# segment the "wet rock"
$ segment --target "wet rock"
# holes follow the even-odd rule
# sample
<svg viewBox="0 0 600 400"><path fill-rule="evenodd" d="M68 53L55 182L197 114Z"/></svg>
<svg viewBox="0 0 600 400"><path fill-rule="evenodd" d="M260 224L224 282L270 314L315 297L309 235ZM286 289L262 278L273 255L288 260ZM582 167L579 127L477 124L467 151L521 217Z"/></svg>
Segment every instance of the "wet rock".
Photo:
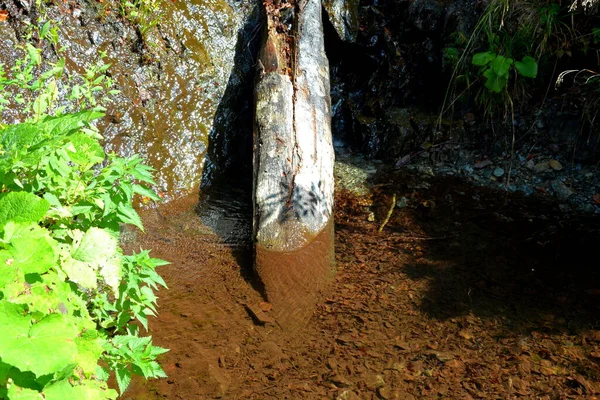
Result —
<svg viewBox="0 0 600 400"><path fill-rule="evenodd" d="M480 161L476 163L475 163L473 167L476 169L482 169L492 164L492 161L488 159Z"/></svg>
<svg viewBox="0 0 600 400"><path fill-rule="evenodd" d="M423 32L433 32L439 29L440 26L443 9L439 2L432 0L415 0L409 7L409 17L416 28Z"/></svg>
<svg viewBox="0 0 600 400"><path fill-rule="evenodd" d="M118 5L107 15L103 7L111 8L111 0L106 0L102 6L95 0L86 0L79 3L68 16L60 3L46 3L47 19L59 21L59 44L66 59L66 77L75 72L82 73L84 69L98 63L100 51L107 51L105 62L111 64L108 72L121 92L113 97L113 103L107 105L107 118L99 123L105 138L107 152L114 151L121 155L140 153L155 170L158 189L166 193L167 200L196 186L201 178L210 134L219 118L226 114L229 106L221 101L228 92L230 98L243 97L244 76L250 76L253 60L251 38L256 37L254 28L258 22L257 9L250 0L233 1L223 0L200 2L161 2L161 9L165 17L160 19L160 24L142 33L126 20L118 17ZM1 24L0 29L3 45L0 61L12 66L21 53L15 50L15 28L21 20L12 25ZM226 120L239 121L243 108L235 105ZM57 59L54 51L47 45L43 56L52 62ZM234 160L241 157L234 157L219 148L226 158ZM235 135L239 130L229 129L227 136ZM9 112L4 114L6 122L12 119ZM244 81L251 91L251 78ZM65 91L58 103L64 102ZM24 21L32 16L20 16Z"/></svg>
<svg viewBox="0 0 600 400"><path fill-rule="evenodd" d="M530 170L534 170L535 166L535 162L531 159L525 163L526 168Z"/></svg>
<svg viewBox="0 0 600 400"><path fill-rule="evenodd" d="M374 390L385 386L385 381L383 376L378 374L374 374L367 376L365 379L365 383L368 389L370 390Z"/></svg>
<svg viewBox="0 0 600 400"><path fill-rule="evenodd" d="M377 389L377 393L379 397L385 400L399 399L398 394L398 393L394 391L389 387L388 386L384 386Z"/></svg>
<svg viewBox="0 0 600 400"><path fill-rule="evenodd" d="M401 209L407 207L409 203L409 201L406 197L402 196L396 203L396 207Z"/></svg>
<svg viewBox="0 0 600 400"><path fill-rule="evenodd" d="M574 194L574 191L571 189L566 185L559 179L556 179L551 182L551 186L555 193L557 197L561 200L565 200L567 199Z"/></svg>
<svg viewBox="0 0 600 400"><path fill-rule="evenodd" d="M358 0L323 0L323 5L326 10L330 20L336 31L341 39L348 42L355 42L359 27L358 12Z"/></svg>
<svg viewBox="0 0 600 400"><path fill-rule="evenodd" d="M329 381L339 388L348 388L352 386L352 382L343 376L337 374L329 378Z"/></svg>
<svg viewBox="0 0 600 400"><path fill-rule="evenodd" d="M503 168L499 167L498 167L494 169L493 174L496 178L499 178L503 176L505 172Z"/></svg>

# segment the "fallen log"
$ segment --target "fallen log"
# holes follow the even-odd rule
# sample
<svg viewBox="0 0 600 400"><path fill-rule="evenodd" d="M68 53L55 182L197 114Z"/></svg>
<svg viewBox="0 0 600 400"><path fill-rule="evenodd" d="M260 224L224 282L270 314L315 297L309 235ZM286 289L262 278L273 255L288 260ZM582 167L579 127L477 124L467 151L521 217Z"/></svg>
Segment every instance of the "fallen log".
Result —
<svg viewBox="0 0 600 400"><path fill-rule="evenodd" d="M255 89L254 172L254 218L255 268L264 286L268 301L272 303L274 315L279 324L287 328L296 328L309 320L320 293L334 275L333 210L333 197L334 183L333 170L334 156L331 134L331 105L328 61L325 54L320 0L268 0L264 3L267 20L262 47L259 57Z"/></svg>

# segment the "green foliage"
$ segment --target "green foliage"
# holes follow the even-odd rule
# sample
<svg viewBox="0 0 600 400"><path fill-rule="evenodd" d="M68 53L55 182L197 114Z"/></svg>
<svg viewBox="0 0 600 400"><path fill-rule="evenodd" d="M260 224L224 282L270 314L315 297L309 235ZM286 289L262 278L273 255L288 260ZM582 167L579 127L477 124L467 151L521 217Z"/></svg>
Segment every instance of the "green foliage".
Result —
<svg viewBox="0 0 600 400"><path fill-rule="evenodd" d="M477 53L473 56L472 65L483 67L480 70L482 75L487 79L485 86L490 92L499 93L505 89L509 79L509 73L512 67L521 75L525 77L534 78L537 76L537 62L531 57L525 56L522 61L515 62L513 59L489 51L485 52Z"/></svg>
<svg viewBox="0 0 600 400"><path fill-rule="evenodd" d="M161 7L161 0L121 0L121 14L130 21L137 25L142 36L146 34L150 29L157 25L162 16Z"/></svg>
<svg viewBox="0 0 600 400"><path fill-rule="evenodd" d="M151 168L144 165L140 157L120 158L113 154L106 155L99 142L101 137L92 122L104 115L97 110L65 113L66 107L55 107L55 87L48 91L47 86L58 81L65 62L50 65L50 73L44 72L40 49L26 44L23 59L11 70L12 78L0 72L0 107L13 99L30 118L27 122L9 125L0 124L0 327L0 398L9 400L22 399L72 400L87 399L116 399L117 391L108 388L107 381L111 372L116 374L120 392L124 391L133 373L152 379L166 376L155 359L167 350L153 345L150 336L142 336L135 319L147 330L147 317L156 314L156 289L167 286L154 269L167 262L151 258L148 251L124 257L118 243L120 224L132 224L143 229L141 220L132 205L136 193L154 200L160 199L148 186L154 184ZM107 69L102 66L88 72L84 79L83 92L91 93L105 81L97 77ZM71 100L86 99L73 108L92 106L95 99L79 92ZM39 36L52 38L56 31L50 23L40 26ZM13 97L15 88L21 93Z"/></svg>
<svg viewBox="0 0 600 400"><path fill-rule="evenodd" d="M591 59L593 54L599 50L598 16L590 12L582 12L575 7L576 2L560 2L553 0L533 0L513 2L506 0L490 0L486 8L468 40L459 40L456 34L453 43L449 43L445 56L450 53L454 70L447 95L452 99L450 105L467 98L466 94L472 94L468 98L475 99L475 105L489 117L501 112L506 116L511 115L514 107L527 104L533 88L545 89L554 83L555 77L551 75L557 65L566 63L566 57L573 57L576 52L579 59L586 58ZM451 108L444 105L442 114Z"/></svg>
<svg viewBox="0 0 600 400"><path fill-rule="evenodd" d="M70 72L69 80L64 76L65 64L65 59L60 57L53 62L42 59L42 48L44 44L50 45L59 56L64 50L58 47L58 25L50 21L36 25L31 25L26 37L28 41L23 45L16 47L23 54L7 72L5 65L0 64L0 114L7 108L18 110L20 114L35 122L47 114L60 115L67 112L71 113L85 109L92 109L96 111L104 111L104 107L99 104L111 102L109 96L119 92L113 89L113 80L106 73L110 65L104 62L107 53L101 53L98 62L86 69L83 75ZM39 47L34 46L32 38L35 34L38 39Z"/></svg>

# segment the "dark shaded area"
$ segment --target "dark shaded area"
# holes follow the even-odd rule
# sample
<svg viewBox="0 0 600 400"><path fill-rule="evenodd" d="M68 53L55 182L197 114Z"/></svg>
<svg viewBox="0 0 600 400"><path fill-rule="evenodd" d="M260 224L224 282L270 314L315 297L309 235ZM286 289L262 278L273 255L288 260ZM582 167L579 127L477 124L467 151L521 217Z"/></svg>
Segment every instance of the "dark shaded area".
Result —
<svg viewBox="0 0 600 400"><path fill-rule="evenodd" d="M402 227L411 224L418 224L422 232L407 235L414 236L423 254L400 268L412 279L428 281L428 288L420 303L420 309L429 316L443 320L470 314L485 318L506 317L506 327L519 331L530 323L543 321L550 315L557 319L556 326L547 328L575 332L600 327L600 271L597 266L600 255L600 217L592 215L575 215L562 212L556 204L535 197L525 197L473 186L455 178L429 179L397 172L384 174L379 177L379 183L386 183L385 193L407 198L409 206L395 213L385 230L399 236L409 233ZM414 189L424 182L430 188Z"/></svg>
<svg viewBox="0 0 600 400"><path fill-rule="evenodd" d="M205 164L200 186L202 191L210 190L210 186L233 181L245 188L251 188L252 180L252 143L253 121L253 91L254 69L257 58L260 34L259 8L257 4L238 33L233 67L227 85L226 89L215 114L210 132Z"/></svg>
<svg viewBox="0 0 600 400"><path fill-rule="evenodd" d="M348 143L356 149L372 157L395 157L421 144L432 131L439 108L444 98L452 70L443 54L444 48L457 33L468 35L477 21L482 6L473 5L471 1L459 1L446 3L430 0L403 1L383 0L361 2L359 10L360 30L355 43L345 43L340 40L330 23L326 23L326 47L331 66L333 126L336 137Z"/></svg>
<svg viewBox="0 0 600 400"><path fill-rule="evenodd" d="M254 71L260 40L260 16L258 3L238 33L234 63L225 92L217 109L209 136L209 142L200 187L200 197L197 211L204 224L213 228L224 242L230 244L236 259L241 267L241 274L260 292L262 288L253 272L252 225L252 156Z"/></svg>

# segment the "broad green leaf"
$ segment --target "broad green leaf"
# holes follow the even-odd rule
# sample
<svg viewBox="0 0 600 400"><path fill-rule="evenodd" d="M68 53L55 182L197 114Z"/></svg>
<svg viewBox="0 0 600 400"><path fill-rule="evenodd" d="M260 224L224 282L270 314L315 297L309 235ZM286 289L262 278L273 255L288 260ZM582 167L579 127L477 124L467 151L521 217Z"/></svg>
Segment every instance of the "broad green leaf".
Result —
<svg viewBox="0 0 600 400"><path fill-rule="evenodd" d="M41 393L35 390L20 387L13 383L8 389L8 398L11 400L45 400Z"/></svg>
<svg viewBox="0 0 600 400"><path fill-rule="evenodd" d="M79 261L84 264L80 264L75 262L66 266L67 272L71 278L71 273L77 273L72 276L76 279L84 281L86 285L91 285L91 272L98 272L103 278L106 284L111 287L114 293L118 294L118 288L121 278L121 255L118 244L118 240L111 233L106 230L98 228L90 228L77 243L74 243L74 250L72 254L74 261Z"/></svg>
<svg viewBox="0 0 600 400"><path fill-rule="evenodd" d="M38 223L44 216L51 206L47 201L31 193L25 192L10 192L0 197L0 232L5 224L10 221L19 222L31 222Z"/></svg>
<svg viewBox="0 0 600 400"><path fill-rule="evenodd" d="M105 154L97 139L94 139L87 135L82 133L77 133L70 136L69 140L73 147L69 154L71 159L75 164L83 166L91 166L100 163L104 160Z"/></svg>
<svg viewBox="0 0 600 400"><path fill-rule="evenodd" d="M77 309L82 318L77 319L79 329L94 328L94 324L85 326L86 322L85 306L76 294L72 290L69 284L64 281L57 272L50 271L40 276L35 282L27 285L28 290L22 290L16 294L12 293L10 299L13 303L20 304L26 304L30 313L39 312L43 314L47 314L53 312L58 312L64 315L71 315Z"/></svg>
<svg viewBox="0 0 600 400"><path fill-rule="evenodd" d="M42 27L40 31L39 35L41 39L45 39L51 27L51 22L49 21L47 21Z"/></svg>
<svg viewBox="0 0 600 400"><path fill-rule="evenodd" d="M498 76L490 67L483 74L487 79L485 86L492 92L496 93L500 93L506 86L508 79L508 75L504 75Z"/></svg>
<svg viewBox="0 0 600 400"><path fill-rule="evenodd" d="M31 371L38 376L54 373L60 371L73 362L77 355L77 348L74 341L78 334L78 330L71 320L59 314L52 314L48 315L35 324L31 325L32 319L30 315L23 315L18 313L18 309L11 308L4 304L0 309L0 321L2 321L2 311L6 318L18 322L18 328L13 328L10 333L4 332L0 339L0 358L5 362L10 364L23 371Z"/></svg>
<svg viewBox="0 0 600 400"><path fill-rule="evenodd" d="M98 361L104 350L103 345L107 341L98 336L98 331L93 330L88 332L75 340L78 350L78 354L75 360L82 369L84 373L88 377L95 373L98 367Z"/></svg>
<svg viewBox="0 0 600 400"><path fill-rule="evenodd" d="M116 391L108 388L105 382L101 382L89 379L80 380L78 385L73 386L67 381L60 381L47 388L43 391L44 399L47 400L107 400L116 399L118 395Z"/></svg>
<svg viewBox="0 0 600 400"><path fill-rule="evenodd" d="M486 52L482 52L474 54L472 60L472 64L478 66L484 66L496 58L496 54L492 52L488 51Z"/></svg>
<svg viewBox="0 0 600 400"><path fill-rule="evenodd" d="M523 76L531 78L536 78L538 70L538 65L534 58L530 57L531 56L526 56L520 61L515 62L515 67L519 73Z"/></svg>
<svg viewBox="0 0 600 400"><path fill-rule="evenodd" d="M513 59L505 57L501 55L497 55L491 62L490 66L496 75L501 76L507 76L511 66L513 63Z"/></svg>
<svg viewBox="0 0 600 400"><path fill-rule="evenodd" d="M93 262L102 259L107 259L113 257L118 251L118 240L109 232L100 228L90 228L81 238L79 242L74 246L73 258L80 261L89 262Z"/></svg>
<svg viewBox="0 0 600 400"><path fill-rule="evenodd" d="M24 316L25 310L25 306L11 303L5 300L0 300L0 326L2 326L2 335L0 335L0 342L7 337L14 337L23 335L28 332L30 325L30 317ZM3 362L10 363L6 360L3 360Z"/></svg>
<svg viewBox="0 0 600 400"><path fill-rule="evenodd" d="M4 227L4 241L9 244L6 249L12 258L11 265L18 268L25 274L41 274L49 270L52 266L56 265L57 258L57 254L55 250L56 242L49 236L49 232L45 229L33 223L26 224L10 222ZM6 258L4 263L7 264Z"/></svg>
<svg viewBox="0 0 600 400"><path fill-rule="evenodd" d="M96 274L97 268L94 267L94 264L77 260L71 257L67 257L61 264L61 268L67 275L70 281L71 281L86 289L97 289L97 276Z"/></svg>

